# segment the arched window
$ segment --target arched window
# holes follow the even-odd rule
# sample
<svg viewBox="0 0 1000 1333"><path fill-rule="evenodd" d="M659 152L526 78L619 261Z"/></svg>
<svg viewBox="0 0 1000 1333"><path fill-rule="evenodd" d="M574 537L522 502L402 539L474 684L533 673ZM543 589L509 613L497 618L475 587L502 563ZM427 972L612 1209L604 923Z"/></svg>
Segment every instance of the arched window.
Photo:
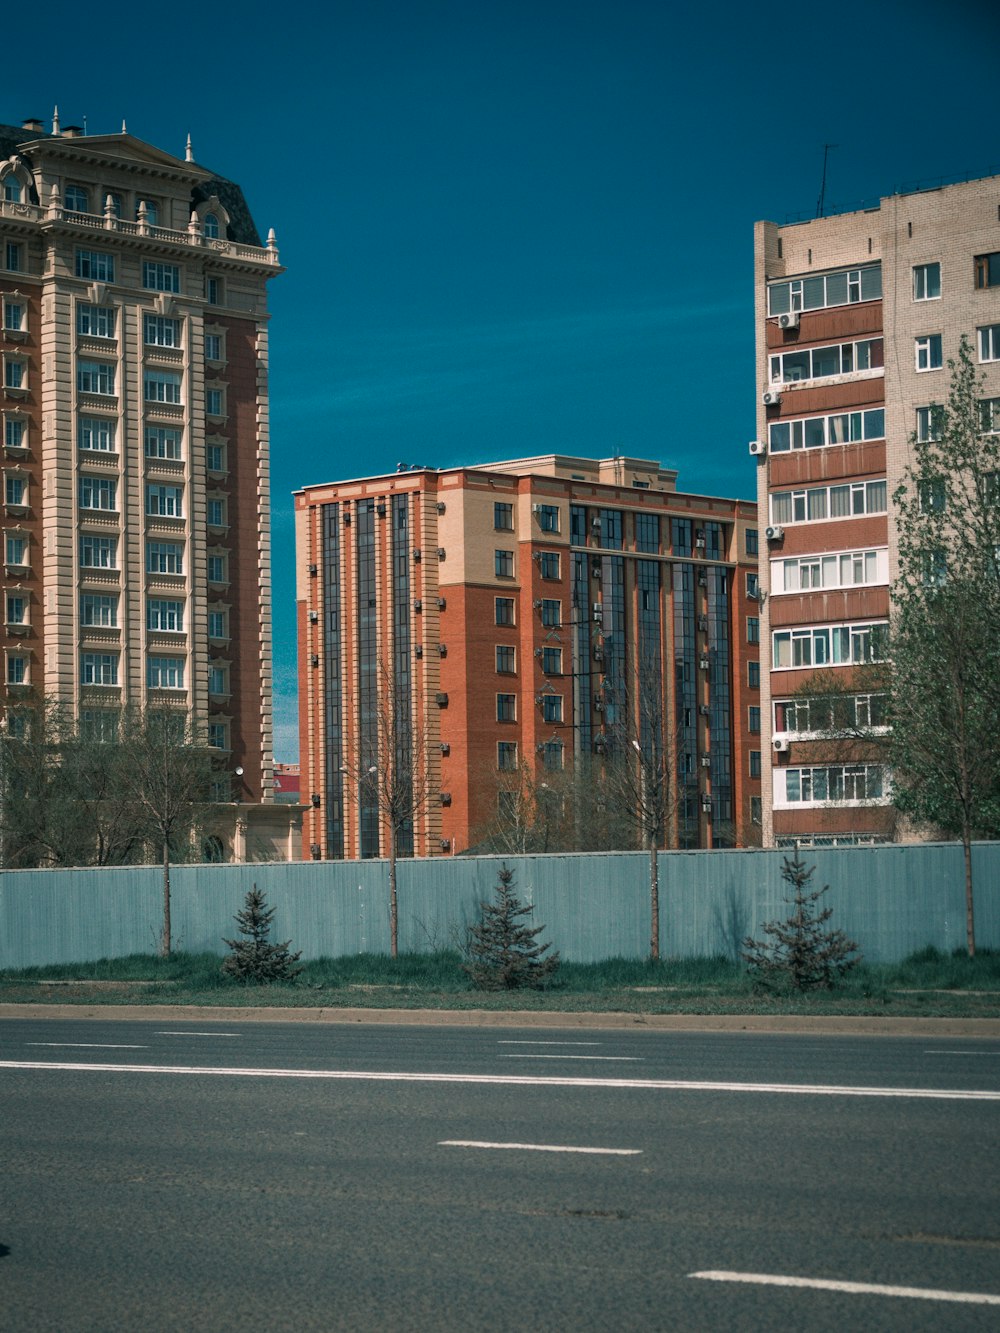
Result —
<svg viewBox="0 0 1000 1333"><path fill-rule="evenodd" d="M4 178L3 185L3 197L6 202L17 203L22 203L24 192L23 186L16 176L9 174Z"/></svg>
<svg viewBox="0 0 1000 1333"><path fill-rule="evenodd" d="M154 226L158 225L159 210L156 202L147 198L148 199L138 199L136 205L136 217L139 218L141 204L145 204L146 214L146 220L149 226Z"/></svg>
<svg viewBox="0 0 1000 1333"><path fill-rule="evenodd" d="M221 839L213 835L206 838L203 843L203 854L205 862L214 863L221 863L224 859L224 847Z"/></svg>
<svg viewBox="0 0 1000 1333"><path fill-rule="evenodd" d="M214 213L209 212L205 214L203 221L203 229L205 238L210 239L218 239L220 234L219 217Z"/></svg>

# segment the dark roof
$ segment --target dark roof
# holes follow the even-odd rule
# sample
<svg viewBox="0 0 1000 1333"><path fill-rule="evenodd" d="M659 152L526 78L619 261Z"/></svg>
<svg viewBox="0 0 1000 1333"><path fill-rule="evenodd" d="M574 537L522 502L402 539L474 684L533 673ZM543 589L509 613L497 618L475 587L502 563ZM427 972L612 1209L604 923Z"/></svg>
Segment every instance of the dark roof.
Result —
<svg viewBox="0 0 1000 1333"><path fill-rule="evenodd" d="M229 214L230 221L227 231L227 239L236 243L260 247L262 242L241 189L237 184L221 177L215 176L193 188L191 199L192 207L215 195ZM0 162L20 151L21 145L36 140L57 137L43 131L39 132L26 130L21 127L0 124ZM32 202L36 204L40 201L32 186ZM24 154L26 161L30 162L30 155Z"/></svg>

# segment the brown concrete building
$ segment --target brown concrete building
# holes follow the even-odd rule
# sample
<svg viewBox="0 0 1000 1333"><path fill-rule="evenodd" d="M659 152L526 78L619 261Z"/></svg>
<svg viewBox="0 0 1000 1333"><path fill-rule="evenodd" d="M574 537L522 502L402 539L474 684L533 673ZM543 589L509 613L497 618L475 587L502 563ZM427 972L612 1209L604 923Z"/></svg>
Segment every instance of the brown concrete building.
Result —
<svg viewBox="0 0 1000 1333"><path fill-rule="evenodd" d="M984 429L1000 430L1000 176L883 198L874 208L782 226L764 221L756 225L756 290L758 437L749 447L757 459L763 605L765 755L764 826L766 843L852 843L891 839L898 835L890 804L891 778L874 749L849 740L838 745L821 734L830 722L809 698L810 683L860 681L849 705L848 724L878 728L882 701L864 688L865 665L884 656L896 552L891 500L911 459L911 438L933 429L933 406L946 402L950 387L948 364L966 334L985 378Z"/></svg>
<svg viewBox="0 0 1000 1333"><path fill-rule="evenodd" d="M178 707L207 724L209 741L222 755L215 855L290 855L290 813L272 802L268 474L267 281L281 271L272 234L263 245L238 187L187 158L180 159L126 134L86 135L55 120L48 134L37 120L0 128L0 331L3 482L3 685L7 706L30 691L63 703L86 728L110 731L125 705Z"/></svg>
<svg viewBox="0 0 1000 1333"><path fill-rule="evenodd" d="M470 468L400 468L395 474L313 486L296 493L300 730L305 852L315 857L379 856L387 851L385 813L362 775L383 765L377 712L389 689L398 693L407 735L418 737L430 756L429 798L415 814L412 842L417 854L438 855L464 851L498 814L498 775L525 766L537 779L643 733L632 703L640 676L652 694L669 749L676 799L667 840L682 846L724 846L753 842L758 830L760 755L756 510L752 503L678 493L675 474L654 462L620 457L600 462L558 454Z"/></svg>

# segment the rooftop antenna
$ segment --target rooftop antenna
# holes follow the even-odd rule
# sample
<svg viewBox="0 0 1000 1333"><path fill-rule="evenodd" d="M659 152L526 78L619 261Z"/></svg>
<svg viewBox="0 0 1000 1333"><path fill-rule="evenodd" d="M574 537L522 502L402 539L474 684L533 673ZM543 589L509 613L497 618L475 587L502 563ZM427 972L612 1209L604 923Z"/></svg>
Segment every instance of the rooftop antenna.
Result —
<svg viewBox="0 0 1000 1333"><path fill-rule="evenodd" d="M58 107L57 104L54 108L52 123L52 135L57 137L60 133L60 128Z"/></svg>
<svg viewBox="0 0 1000 1333"><path fill-rule="evenodd" d="M822 176L821 189L817 206L816 217L820 218L824 216L825 193L826 188L827 168L829 149L838 147L838 145L830 143L824 143L823 171Z"/></svg>

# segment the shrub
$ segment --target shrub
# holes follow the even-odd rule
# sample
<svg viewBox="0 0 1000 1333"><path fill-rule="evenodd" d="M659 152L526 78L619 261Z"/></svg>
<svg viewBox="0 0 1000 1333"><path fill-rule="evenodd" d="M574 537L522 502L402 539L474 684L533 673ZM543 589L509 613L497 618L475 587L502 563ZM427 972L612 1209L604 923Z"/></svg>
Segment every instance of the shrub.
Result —
<svg viewBox="0 0 1000 1333"><path fill-rule="evenodd" d="M279 944L270 943L269 938L274 910L268 908L263 894L255 884L246 896L244 907L235 917L243 939L223 941L232 950L221 965L223 974L245 984L267 984L294 980L304 969L293 966L301 956L301 951L292 954L289 950L289 940Z"/></svg>
<svg viewBox="0 0 1000 1333"><path fill-rule="evenodd" d="M817 910L817 902L829 889L828 885L815 891L807 888L816 866L807 868L796 852L794 859L783 858L782 878L793 888L792 896L784 899L794 908L788 920L763 923L762 928L767 939L759 941L749 937L744 940L742 957L755 983L767 989L780 989L789 986L796 990L829 989L847 972L860 962L858 946L841 931L822 929L832 915L832 907Z"/></svg>
<svg viewBox="0 0 1000 1333"><path fill-rule="evenodd" d="M536 944L535 939L546 927L529 927L521 920L532 913L533 908L520 902L513 890L514 872L503 865L498 873L498 881L493 902L482 901L480 922L468 928L465 950L466 962L461 965L477 989L496 991L526 988L542 990L552 978L561 963L558 951L544 958L551 944Z"/></svg>

